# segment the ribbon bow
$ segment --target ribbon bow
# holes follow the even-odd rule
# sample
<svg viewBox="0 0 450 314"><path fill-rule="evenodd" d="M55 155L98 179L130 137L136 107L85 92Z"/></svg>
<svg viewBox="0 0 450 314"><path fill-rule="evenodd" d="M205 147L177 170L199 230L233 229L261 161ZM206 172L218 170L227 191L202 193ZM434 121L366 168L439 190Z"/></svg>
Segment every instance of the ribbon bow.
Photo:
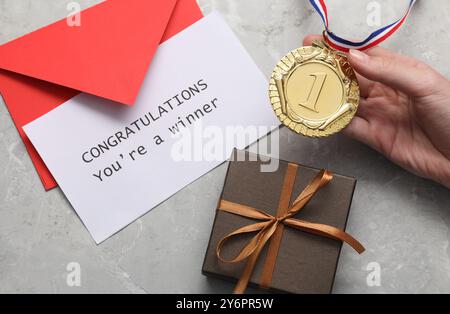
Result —
<svg viewBox="0 0 450 314"><path fill-rule="evenodd" d="M328 225L313 223L292 218L295 215L306 205L319 189L328 184L333 178L332 173L326 170L322 170L317 174L296 199L291 206L289 206L298 166L294 164L289 163L287 167L276 217L255 208L223 200L220 201L219 210L233 214L262 221L242 227L232 232L221 239L216 249L216 254L219 260L226 263L238 263L244 260L248 260L245 269L235 288L234 293L243 293L247 286L260 253L268 241L271 239L262 273L260 286L264 288L269 287L271 280L283 232L284 225L306 232L330 238L347 243L360 254L366 249L355 239L350 235L339 229ZM221 256L221 250L225 243L235 236L254 232L258 232L234 258L227 260Z"/></svg>

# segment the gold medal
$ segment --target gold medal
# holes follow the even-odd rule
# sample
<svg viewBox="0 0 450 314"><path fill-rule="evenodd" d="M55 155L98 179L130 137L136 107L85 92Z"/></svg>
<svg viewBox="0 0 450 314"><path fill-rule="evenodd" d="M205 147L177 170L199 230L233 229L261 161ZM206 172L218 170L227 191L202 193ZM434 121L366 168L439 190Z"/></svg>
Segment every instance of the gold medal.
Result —
<svg viewBox="0 0 450 314"><path fill-rule="evenodd" d="M349 63L345 54L332 49L323 41L314 41L312 46L301 47L290 52L276 65L271 77L269 89L269 94L272 106L277 116L284 125L295 132L310 137L323 137L339 132L351 122L358 108L360 96L359 85L354 71Z"/></svg>

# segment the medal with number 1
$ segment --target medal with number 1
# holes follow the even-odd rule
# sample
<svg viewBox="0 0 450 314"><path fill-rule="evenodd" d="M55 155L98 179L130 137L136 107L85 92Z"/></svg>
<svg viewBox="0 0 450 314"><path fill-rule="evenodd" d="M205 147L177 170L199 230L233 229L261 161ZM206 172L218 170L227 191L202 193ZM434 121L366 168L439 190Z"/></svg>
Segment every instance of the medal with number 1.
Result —
<svg viewBox="0 0 450 314"><path fill-rule="evenodd" d="M329 30L327 7L324 0L309 0L312 5L322 18L325 26L324 37L323 41L314 41L312 46L303 47L293 50L283 57L275 67L270 80L269 93L272 106L277 116L283 124L297 133L311 137L323 137L339 132L349 124L355 115L358 108L360 97L360 92L356 75L348 61L345 53L352 49L365 50L375 46L388 38L404 23L416 0L410 0L408 8L403 17L395 22L374 32L367 38L360 42L352 42L337 36Z"/></svg>

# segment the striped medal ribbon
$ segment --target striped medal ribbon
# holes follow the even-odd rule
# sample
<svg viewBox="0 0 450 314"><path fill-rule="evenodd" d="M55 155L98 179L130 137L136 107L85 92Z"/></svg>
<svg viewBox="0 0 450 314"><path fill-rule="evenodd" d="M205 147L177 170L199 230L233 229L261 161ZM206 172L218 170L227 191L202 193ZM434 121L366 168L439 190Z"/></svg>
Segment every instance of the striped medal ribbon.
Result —
<svg viewBox="0 0 450 314"><path fill-rule="evenodd" d="M362 50L366 50L379 44L391 36L396 31L400 28L410 13L416 1L417 0L410 0L408 7L405 13L401 18L394 22L373 32L364 40L357 42L348 40L338 36L332 32L329 27L329 23L327 6L324 0L310 0L311 4L321 17L325 27L324 38L328 45L334 49L343 52L347 52L351 49Z"/></svg>

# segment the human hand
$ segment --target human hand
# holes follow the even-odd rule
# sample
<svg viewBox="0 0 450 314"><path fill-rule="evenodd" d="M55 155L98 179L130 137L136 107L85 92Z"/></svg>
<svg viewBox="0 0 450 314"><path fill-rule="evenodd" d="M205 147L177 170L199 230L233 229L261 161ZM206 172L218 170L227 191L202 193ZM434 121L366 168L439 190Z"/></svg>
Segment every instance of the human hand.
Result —
<svg viewBox="0 0 450 314"><path fill-rule="evenodd" d="M375 47L365 52L352 50L348 55L349 61L357 74L361 92L361 100L357 114L348 127L344 130L345 134L366 144L378 151L400 166L422 177L434 180L450 189L450 81L427 65L415 59L397 54L379 47ZM310 45L314 39L322 39L321 36L309 35L304 40L304 46Z"/></svg>

